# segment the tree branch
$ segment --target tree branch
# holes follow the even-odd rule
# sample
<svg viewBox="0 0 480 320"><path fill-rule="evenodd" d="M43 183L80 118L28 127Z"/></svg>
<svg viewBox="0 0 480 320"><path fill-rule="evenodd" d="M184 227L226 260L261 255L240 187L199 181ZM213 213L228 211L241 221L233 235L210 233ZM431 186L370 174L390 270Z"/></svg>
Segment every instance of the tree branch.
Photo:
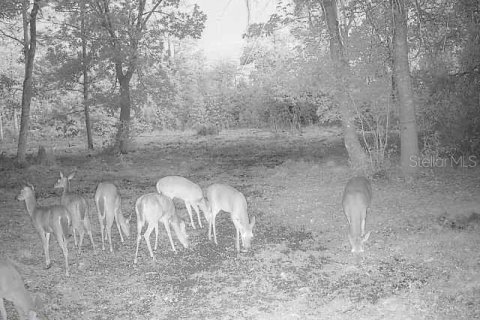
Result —
<svg viewBox="0 0 480 320"><path fill-rule="evenodd" d="M140 30L141 30L145 29L146 25L146 24L149 20L158 7L163 1L164 0L159 0L148 13L146 18L144 19ZM139 16L139 22L140 20L140 14Z"/></svg>
<svg viewBox="0 0 480 320"><path fill-rule="evenodd" d="M0 28L0 34L5 37L13 40L20 43L23 47L24 42L22 40L15 37L6 33L2 30Z"/></svg>

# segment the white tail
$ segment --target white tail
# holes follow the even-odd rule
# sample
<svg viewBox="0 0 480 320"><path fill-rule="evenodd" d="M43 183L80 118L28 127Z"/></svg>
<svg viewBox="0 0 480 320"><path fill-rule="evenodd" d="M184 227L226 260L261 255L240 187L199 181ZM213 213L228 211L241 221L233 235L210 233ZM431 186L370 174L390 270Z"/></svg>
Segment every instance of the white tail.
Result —
<svg viewBox="0 0 480 320"><path fill-rule="evenodd" d="M21 191L17 198L19 201L25 201L27 211L31 218L35 228L39 234L41 238L44 250L46 262L46 268L48 269L51 265L49 253L49 245L50 233L54 234L63 252L67 276L69 276L67 238L66 237L69 232L69 228L71 224L71 219L70 214L64 206L57 205L41 207L37 205L33 186L26 186Z"/></svg>
<svg viewBox="0 0 480 320"><path fill-rule="evenodd" d="M102 250L105 250L104 241L108 237L110 248L110 252L113 252L113 248L111 238L111 229L114 221L116 222L117 228L120 235L121 241L123 244L124 240L122 233L123 232L128 239L130 235L130 225L129 223L130 219L126 219L121 212L121 198L116 186L114 184L107 182L103 182L98 185L95 195L95 201L100 225L102 241Z"/></svg>
<svg viewBox="0 0 480 320"><path fill-rule="evenodd" d="M90 212L88 203L84 197L78 194L71 193L69 188L71 179L73 179L75 172L72 173L68 176L64 176L62 172L60 172L60 177L54 187L63 189L61 200L61 204L69 210L72 220L72 226L75 246L77 246L77 237L76 233L78 230L79 236L78 248L80 252L85 234L86 231L88 234L94 250L95 250L90 219Z"/></svg>
<svg viewBox="0 0 480 320"><path fill-rule="evenodd" d="M10 301L13 303L20 319L26 319L30 320L39 319L37 315L39 307L37 297L33 298L25 288L24 283L19 273L9 261L0 259L0 311L1 319L7 320L7 316L3 299Z"/></svg>
<svg viewBox="0 0 480 320"><path fill-rule="evenodd" d="M162 178L157 182L156 187L158 192L172 199L177 198L184 201L189 215L191 224L193 229L196 229L193 219L192 208L196 211L199 227L203 228L200 215L199 208L203 211L206 217L207 208L206 205L202 190L198 185L183 177L179 176L167 176Z"/></svg>
<svg viewBox="0 0 480 320"><path fill-rule="evenodd" d="M144 235L145 240L151 257L155 260L150 243L150 235L153 229L155 230L155 250L157 249L158 239L158 223L161 222L163 223L167 232L171 245L173 251L176 252L170 229L170 224L173 228L176 236L186 249L188 246L188 238L185 227L185 223L176 215L174 205L171 199L164 195L156 193L149 193L138 198L136 202L135 207L137 218L137 242L134 263L137 263L138 248L141 241L141 232L144 226L148 225Z"/></svg>
<svg viewBox="0 0 480 320"><path fill-rule="evenodd" d="M353 253L360 253L364 251L363 244L368 240L370 233L365 234L365 226L367 211L370 207L372 196L372 190L371 185L368 179L362 176L356 177L350 179L347 184L344 191L342 203L344 212L347 218L349 225L349 239Z"/></svg>
<svg viewBox="0 0 480 320"><path fill-rule="evenodd" d="M252 218L250 223L247 212L247 203L243 194L237 190L230 186L221 184L213 184L207 188L206 192L207 196L210 216L208 220L209 222L209 233L208 231L209 240L211 240L212 225L213 229L214 241L217 245L215 221L216 215L222 210L231 214L232 220L236 229L236 249L238 253L240 251L239 238L241 234L242 244L245 251L250 248L253 235L252 231L255 223L255 217Z"/></svg>

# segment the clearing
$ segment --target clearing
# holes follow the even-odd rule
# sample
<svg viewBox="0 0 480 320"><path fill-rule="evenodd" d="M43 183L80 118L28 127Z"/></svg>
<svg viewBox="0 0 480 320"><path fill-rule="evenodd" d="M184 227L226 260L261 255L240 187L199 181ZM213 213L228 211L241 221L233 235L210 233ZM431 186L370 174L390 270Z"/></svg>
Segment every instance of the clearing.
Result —
<svg viewBox="0 0 480 320"><path fill-rule="evenodd" d="M307 129L302 135L276 134L261 130L226 130L216 136L202 137L186 133L164 133L136 138L136 151L120 156L86 152L83 145L56 147L56 165L48 166L33 165L26 169L15 169L9 156L2 155L0 166L0 253L16 261L29 291L38 294L44 302L44 311L49 319L396 319L480 319L480 172L478 168L454 168L424 169L422 176L412 184L405 184L391 175L389 179L379 178L372 181L374 197L366 228L372 232L360 265L355 263L347 238L347 224L341 208L341 194L350 174L340 131L333 129ZM174 237L179 254L172 253L164 228L160 225L160 242L155 264L149 258L145 242L141 242L138 265L134 265L136 225L133 203L140 195L155 191L155 181L166 175L183 175L204 188L215 182L228 183L245 194L249 207L249 216L256 216L252 251L236 255L234 227L227 213L217 215L218 247L207 241L207 228L193 230L187 222L191 245L185 250ZM73 239L69 239L71 276L65 277L62 254L55 240L50 241L52 267L45 271L43 249L23 204L15 200L24 180L35 185L39 204L54 204L60 201L61 190L52 188L62 170L70 173L75 167L77 173L71 185L71 190L81 193L90 200L95 242L100 249L94 253L87 237L81 255L73 248ZM132 215L130 238L122 245L115 225L112 230L114 253L101 250L99 225L93 197L97 184L105 180L114 181L120 189L124 216ZM179 215L189 222L183 202L176 202ZM6 303L10 319L17 319L12 304Z"/></svg>

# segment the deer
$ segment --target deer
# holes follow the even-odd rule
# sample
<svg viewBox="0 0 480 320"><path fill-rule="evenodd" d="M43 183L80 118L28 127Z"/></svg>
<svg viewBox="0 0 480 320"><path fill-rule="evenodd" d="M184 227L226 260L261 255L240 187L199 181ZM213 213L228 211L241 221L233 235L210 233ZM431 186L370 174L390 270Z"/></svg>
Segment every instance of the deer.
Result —
<svg viewBox="0 0 480 320"><path fill-rule="evenodd" d="M59 188L64 189L61 198L61 204L67 208L71 214L73 234L75 246L77 247L77 237L76 232L79 233L78 251L81 252L82 245L85 233L88 233L94 252L95 250L95 245L93 239L89 206L87 200L81 195L70 192L70 181L75 176L75 172L73 172L69 175L65 177L60 170L60 177L54 186L54 188Z"/></svg>
<svg viewBox="0 0 480 320"><path fill-rule="evenodd" d="M372 188L369 180L363 176L358 176L350 179L347 183L344 190L342 202L343 209L349 225L349 231L348 238L352 248L351 252L355 254L364 252L363 246L370 236L370 232L365 234L365 227L367 211L370 207L372 196Z"/></svg>
<svg viewBox="0 0 480 320"><path fill-rule="evenodd" d="M41 302L37 296L32 297L32 296L26 289L24 283L20 274L11 262L4 258L0 258L0 311L1 319L7 320L7 315L3 300L5 299L13 303L18 314L19 319L25 319L29 320L44 319L43 315L39 311Z"/></svg>
<svg viewBox="0 0 480 320"><path fill-rule="evenodd" d="M238 190L228 185L222 184L212 184L206 189L207 200L209 211L209 224L208 237L211 242L211 233L213 228L214 243L218 245L216 235L216 229L215 222L216 216L220 211L224 211L230 213L232 221L236 230L236 248L238 254L240 251L239 239L241 235L243 251L245 252L250 249L253 236L253 228L255 224L255 217L252 217L250 222L247 211L247 202L245 196Z"/></svg>
<svg viewBox="0 0 480 320"><path fill-rule="evenodd" d="M140 196L136 201L135 208L137 219L137 239L135 256L134 261L135 265L137 261L139 245L141 241L141 231L146 224L147 228L144 234L144 236L150 256L154 261L156 260L153 254L150 242L150 235L153 229L155 232L155 251L157 250L158 240L158 226L159 222L163 223L168 235L173 252L177 253L171 234L170 226L172 226L177 238L185 248L188 248L188 238L184 221L179 218L176 214L174 205L172 199L162 194L155 193L151 193Z"/></svg>
<svg viewBox="0 0 480 320"><path fill-rule="evenodd" d="M95 201L100 225L102 241L102 250L105 250L104 241L108 238L110 248L110 252L113 252L113 248L111 238L111 230L114 220L116 223L117 227L122 244L124 240L122 233L128 238L130 237L130 218L126 219L121 212L121 197L116 186L112 183L108 182L101 182L97 187L95 195Z"/></svg>
<svg viewBox="0 0 480 320"><path fill-rule="evenodd" d="M54 234L63 253L65 262L66 276L69 276L67 237L70 231L71 221L70 213L67 208L61 205L43 206L37 206L37 203L33 185L30 185L23 188L17 198L20 201L25 201L26 209L32 221L34 226L41 238L45 256L46 269L50 268L51 264L49 252L49 240L52 233Z"/></svg>
<svg viewBox="0 0 480 320"><path fill-rule="evenodd" d="M203 194L202 189L195 183L181 176L167 176L158 180L156 186L158 193L163 194L172 199L177 198L183 200L189 215L192 228L196 230L192 215L192 208L196 211L199 227L203 228L200 215L199 208L204 212L206 220L209 217L206 215L207 209L206 203Z"/></svg>

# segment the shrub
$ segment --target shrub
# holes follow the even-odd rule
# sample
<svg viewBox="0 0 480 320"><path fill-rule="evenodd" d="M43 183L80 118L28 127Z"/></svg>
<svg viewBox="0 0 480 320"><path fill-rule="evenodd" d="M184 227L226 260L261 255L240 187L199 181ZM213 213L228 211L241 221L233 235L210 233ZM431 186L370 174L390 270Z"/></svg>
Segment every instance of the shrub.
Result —
<svg viewBox="0 0 480 320"><path fill-rule="evenodd" d="M216 126L212 126L202 125L197 128L197 135L201 136L214 135L218 135L219 133L219 131L217 127Z"/></svg>

